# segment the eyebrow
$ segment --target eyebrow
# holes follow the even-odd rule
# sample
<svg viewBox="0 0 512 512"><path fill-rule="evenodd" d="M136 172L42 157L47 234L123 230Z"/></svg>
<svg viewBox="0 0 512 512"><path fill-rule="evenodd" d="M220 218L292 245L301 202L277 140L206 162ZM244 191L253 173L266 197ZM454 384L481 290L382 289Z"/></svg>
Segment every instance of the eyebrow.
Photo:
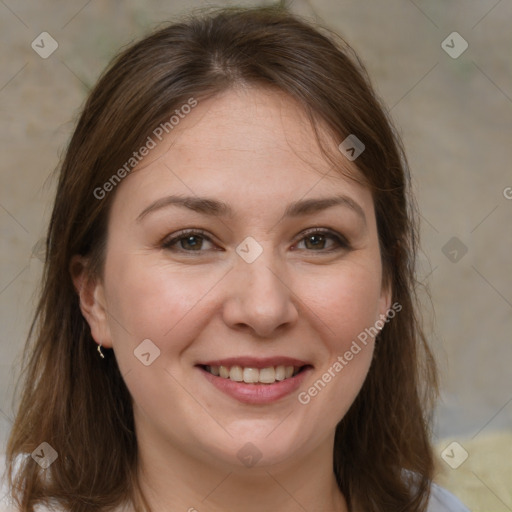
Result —
<svg viewBox="0 0 512 512"><path fill-rule="evenodd" d="M139 222L150 213L172 205L189 209L195 212L216 217L223 217L234 218L234 210L227 204L212 198L192 196L183 196L171 195L159 199L153 202L140 213L136 220ZM344 195L340 195L326 198L319 198L300 200L289 204L284 213L284 218L297 217L318 212L336 206L341 206L348 207L358 215L366 225L366 217L364 211L361 206L349 197Z"/></svg>

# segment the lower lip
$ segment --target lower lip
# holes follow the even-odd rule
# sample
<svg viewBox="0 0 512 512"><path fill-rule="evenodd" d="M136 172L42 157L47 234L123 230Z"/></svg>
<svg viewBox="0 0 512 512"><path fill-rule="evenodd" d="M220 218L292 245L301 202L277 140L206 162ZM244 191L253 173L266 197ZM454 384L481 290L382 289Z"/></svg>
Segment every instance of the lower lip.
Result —
<svg viewBox="0 0 512 512"><path fill-rule="evenodd" d="M311 369L309 366L293 377L270 384L249 384L242 382L233 381L230 379L215 376L201 367L198 367L204 377L221 391L230 396L243 403L250 404L266 404L275 402L297 390L300 386Z"/></svg>

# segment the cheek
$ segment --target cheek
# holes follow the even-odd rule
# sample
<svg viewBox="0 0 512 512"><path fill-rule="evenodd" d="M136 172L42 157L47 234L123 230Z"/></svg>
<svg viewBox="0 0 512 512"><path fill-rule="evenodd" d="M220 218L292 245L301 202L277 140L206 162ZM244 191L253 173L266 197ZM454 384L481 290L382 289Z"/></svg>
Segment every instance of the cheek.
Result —
<svg viewBox="0 0 512 512"><path fill-rule="evenodd" d="M347 265L330 275L329 279L317 280L316 293L311 293L311 281L308 287L310 291L307 302L318 319L316 328L323 333L324 353L320 366L302 391L298 401L316 414L324 415L326 422L333 426L344 416L360 391L371 364L374 346L374 326L379 317L379 304L381 292L380 272L374 272L372 265Z"/></svg>
<svg viewBox="0 0 512 512"><path fill-rule="evenodd" d="M181 350L180 339L184 343L194 335L190 330L200 327L197 322L189 322L188 317L194 316L194 310L202 299L213 287L217 279L212 275L207 275L203 272L186 272L151 262L142 255L125 255L118 258L112 257L106 273L109 277L107 284L109 307L115 320L111 324L114 345L132 346L132 351L143 339L150 339L164 352Z"/></svg>
<svg viewBox="0 0 512 512"><path fill-rule="evenodd" d="M338 351L345 350L358 335L366 329L374 325L379 316L379 310L381 291L380 273L373 270L372 265L346 265L332 272L322 279L308 280L310 285L303 288L303 296L305 301L323 322L323 329L333 348Z"/></svg>

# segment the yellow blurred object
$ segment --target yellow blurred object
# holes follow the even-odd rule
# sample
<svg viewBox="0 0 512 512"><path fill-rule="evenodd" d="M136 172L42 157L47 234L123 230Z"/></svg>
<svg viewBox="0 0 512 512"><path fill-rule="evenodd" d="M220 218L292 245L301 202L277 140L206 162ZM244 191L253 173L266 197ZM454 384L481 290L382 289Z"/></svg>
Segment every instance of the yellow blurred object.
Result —
<svg viewBox="0 0 512 512"><path fill-rule="evenodd" d="M436 443L438 471L434 481L454 494L473 512L510 512L512 508L512 431L503 431L486 434L480 433L474 438L445 439Z"/></svg>

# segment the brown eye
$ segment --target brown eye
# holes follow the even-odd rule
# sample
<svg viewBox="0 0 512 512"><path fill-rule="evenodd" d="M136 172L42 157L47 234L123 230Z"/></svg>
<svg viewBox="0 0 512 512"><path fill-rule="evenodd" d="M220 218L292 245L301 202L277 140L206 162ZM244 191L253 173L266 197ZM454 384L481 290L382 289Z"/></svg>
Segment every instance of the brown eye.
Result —
<svg viewBox="0 0 512 512"><path fill-rule="evenodd" d="M305 241L306 249L321 252L330 252L337 249L348 248L349 245L345 238L326 229L314 229L316 230L309 231L299 242ZM335 242L335 247L326 249L327 240L331 239Z"/></svg>
<svg viewBox="0 0 512 512"><path fill-rule="evenodd" d="M212 242L209 238L200 231L194 230L189 230L180 233L172 238L164 241L162 245L162 248L175 251L173 250L188 252L201 252L204 241ZM177 249L173 248L178 245Z"/></svg>

